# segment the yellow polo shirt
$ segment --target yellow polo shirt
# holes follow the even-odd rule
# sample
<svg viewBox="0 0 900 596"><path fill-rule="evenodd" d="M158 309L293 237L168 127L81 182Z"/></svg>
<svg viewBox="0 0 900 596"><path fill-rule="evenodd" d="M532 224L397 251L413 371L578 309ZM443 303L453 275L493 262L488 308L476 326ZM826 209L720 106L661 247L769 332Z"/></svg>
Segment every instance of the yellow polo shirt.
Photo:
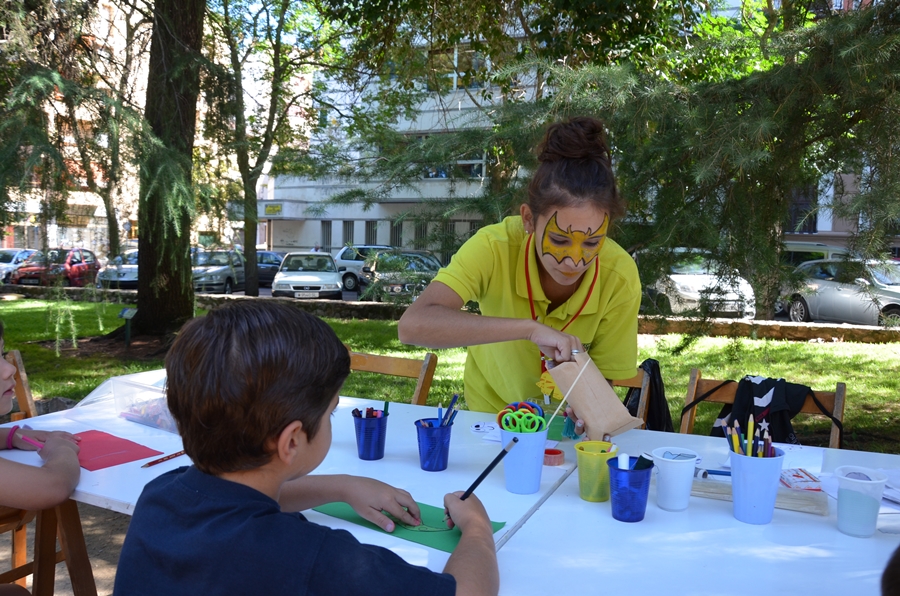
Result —
<svg viewBox="0 0 900 596"><path fill-rule="evenodd" d="M535 312L539 321L560 331L584 305L583 311L564 331L580 338L591 357L605 377L613 380L634 377L637 364L637 316L641 298L640 280L634 260L616 243L607 237L593 264L585 273L576 292L564 303L548 314L549 302L540 284L536 249L528 259ZM434 279L453 289L465 302L477 301L483 315L510 318L531 318L525 268L525 249L527 237L520 216L515 216L481 229L460 248L449 263ZM536 345L526 340L469 346L464 377L466 404L473 411L497 412L510 402L543 397L536 384L541 374L541 353ZM596 284L586 304L586 298L597 266L599 270Z"/></svg>

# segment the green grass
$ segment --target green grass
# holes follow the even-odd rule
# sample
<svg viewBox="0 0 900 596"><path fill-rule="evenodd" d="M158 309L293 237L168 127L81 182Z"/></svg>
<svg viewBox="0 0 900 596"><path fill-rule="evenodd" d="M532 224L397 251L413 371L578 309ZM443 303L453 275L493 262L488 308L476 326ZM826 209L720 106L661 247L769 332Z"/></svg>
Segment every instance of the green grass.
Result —
<svg viewBox="0 0 900 596"><path fill-rule="evenodd" d="M822 390L833 390L838 380L847 383L844 448L897 453L900 449L900 344L802 343L783 341L716 338L702 338L678 355L672 352L682 337L668 334L640 350L639 359L654 358L659 361L676 430L691 368L700 368L705 378L737 379L746 374L781 377ZM106 357L73 357L64 349L60 358L51 350L32 342L55 340L55 329L46 302L32 300L0 301L0 318L6 323L6 349L21 349L35 397L64 396L79 400L108 377L163 367L162 359L136 362ZM396 321L328 320L342 341L356 351L406 357L422 357L427 350L402 344L397 340ZM370 373L351 373L341 393L380 400L410 401L415 382ZM465 349L438 350L438 366L427 404L449 403L453 393L462 393ZM70 303L80 338L105 334L123 323L116 317L123 305ZM795 417L794 426L803 443L827 445L830 423L819 416ZM700 404L694 431L708 433L719 407L714 404Z"/></svg>

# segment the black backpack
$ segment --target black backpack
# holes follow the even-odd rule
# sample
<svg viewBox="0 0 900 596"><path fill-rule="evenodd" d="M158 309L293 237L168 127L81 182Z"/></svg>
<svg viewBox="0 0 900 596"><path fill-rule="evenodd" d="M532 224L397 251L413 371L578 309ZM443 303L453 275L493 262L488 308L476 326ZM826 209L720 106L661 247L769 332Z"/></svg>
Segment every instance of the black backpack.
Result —
<svg viewBox="0 0 900 596"><path fill-rule="evenodd" d="M734 404L725 404L720 411L710 435L724 437L723 428L736 420L746 429L751 410L758 429L768 430L773 442L796 444L800 444L794 432L791 420L802 408L807 396L811 396L814 402L822 413L833 421L839 432L839 446L842 442L843 426L819 401L810 387L777 379L758 377L748 375L741 379L736 390ZM694 406L707 398L724 385L736 382L729 380L718 385L705 393L683 408L682 417Z"/></svg>
<svg viewBox="0 0 900 596"><path fill-rule="evenodd" d="M674 432L673 423L665 394L665 390L658 361L654 359L645 359L640 366L650 377L649 387L650 399L647 405L647 418L646 429L659 431ZM630 388L625 396L624 403L630 414L636 417L641 395L641 388Z"/></svg>

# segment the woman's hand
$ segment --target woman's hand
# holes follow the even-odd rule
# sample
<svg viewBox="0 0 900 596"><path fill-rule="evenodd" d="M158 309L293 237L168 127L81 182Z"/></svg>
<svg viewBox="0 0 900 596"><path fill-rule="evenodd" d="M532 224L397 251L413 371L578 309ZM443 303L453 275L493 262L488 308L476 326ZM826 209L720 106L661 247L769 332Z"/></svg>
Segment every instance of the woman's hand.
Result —
<svg viewBox="0 0 900 596"><path fill-rule="evenodd" d="M406 524L417 526L421 524L420 510L417 503L407 491L395 488L377 480L361 477L351 476L346 478L346 483L344 499L356 512L365 519L377 525L387 532L393 532L396 523L384 513L390 514L395 518Z"/></svg>
<svg viewBox="0 0 900 596"><path fill-rule="evenodd" d="M576 336L559 331L540 323L535 322L535 328L529 335L527 339L537 345L541 351L546 357L558 362L564 362L572 360L575 354L579 353L584 349L581 340Z"/></svg>

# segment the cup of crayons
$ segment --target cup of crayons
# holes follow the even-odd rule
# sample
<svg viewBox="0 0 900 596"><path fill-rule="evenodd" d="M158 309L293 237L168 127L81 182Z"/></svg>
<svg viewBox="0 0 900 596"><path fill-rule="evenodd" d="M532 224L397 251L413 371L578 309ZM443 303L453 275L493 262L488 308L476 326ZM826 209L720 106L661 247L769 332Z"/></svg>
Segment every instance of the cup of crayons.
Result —
<svg viewBox="0 0 900 596"><path fill-rule="evenodd" d="M774 514L774 508L781 476L784 452L774 447L767 430L760 434L759 428L755 427L754 418L751 413L748 420L746 437L738 421L734 421L733 427L726 426L725 430L730 452L732 487L733 512L736 519L745 523L760 525L770 523Z"/></svg>
<svg viewBox="0 0 900 596"><path fill-rule="evenodd" d="M386 428L388 417L389 402L385 402L383 411L372 408L366 408L362 410L358 408L351 411L354 421L359 459L367 460L378 460L383 458L386 436Z"/></svg>
<svg viewBox="0 0 900 596"><path fill-rule="evenodd" d="M454 395L449 407L445 410L439 405L437 418L418 419L415 423L417 431L418 445L421 468L426 471L441 471L446 469L448 464L450 439L453 422L459 410L458 401L458 395Z"/></svg>

